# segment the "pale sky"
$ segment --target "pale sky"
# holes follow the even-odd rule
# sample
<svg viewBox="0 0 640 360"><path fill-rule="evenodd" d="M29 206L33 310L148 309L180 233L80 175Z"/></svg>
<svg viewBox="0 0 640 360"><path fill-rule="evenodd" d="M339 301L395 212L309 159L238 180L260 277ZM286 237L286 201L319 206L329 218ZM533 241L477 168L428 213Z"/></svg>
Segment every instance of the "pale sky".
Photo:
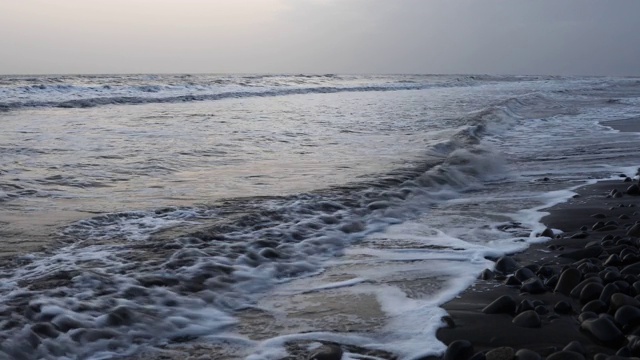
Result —
<svg viewBox="0 0 640 360"><path fill-rule="evenodd" d="M403 73L613 75L640 75L640 0L0 0L0 74L85 73Z"/></svg>

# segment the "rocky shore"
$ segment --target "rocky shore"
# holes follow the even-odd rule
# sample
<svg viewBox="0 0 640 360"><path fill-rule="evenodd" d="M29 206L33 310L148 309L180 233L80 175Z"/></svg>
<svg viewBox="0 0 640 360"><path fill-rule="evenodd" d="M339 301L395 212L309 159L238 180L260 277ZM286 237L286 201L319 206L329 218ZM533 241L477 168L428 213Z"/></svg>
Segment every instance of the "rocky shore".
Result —
<svg viewBox="0 0 640 360"><path fill-rule="evenodd" d="M598 360L640 357L640 190L634 180L621 174L620 180L606 181L582 188L570 202L553 207L542 221L548 227L541 236L553 237L552 241L534 245L525 252L496 259L495 269L484 271L476 285L443 306L450 315L444 319L447 325L438 331L438 338L448 346L443 360L511 360L568 359L573 360L594 359Z"/></svg>

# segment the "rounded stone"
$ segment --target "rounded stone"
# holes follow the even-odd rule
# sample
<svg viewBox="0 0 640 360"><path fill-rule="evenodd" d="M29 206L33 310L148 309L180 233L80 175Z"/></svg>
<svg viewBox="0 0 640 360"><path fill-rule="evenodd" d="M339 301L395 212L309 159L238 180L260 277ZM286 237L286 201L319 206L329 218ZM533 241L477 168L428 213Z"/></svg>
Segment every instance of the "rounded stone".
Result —
<svg viewBox="0 0 640 360"><path fill-rule="evenodd" d="M610 305L610 309L611 313L613 313L623 306L627 305L635 307L640 307L640 301L634 298L622 293L616 293L611 296Z"/></svg>
<svg viewBox="0 0 640 360"><path fill-rule="evenodd" d="M534 275L535 276L523 282L520 288L520 291L532 294L538 294L546 292L547 290L541 280Z"/></svg>
<svg viewBox="0 0 640 360"><path fill-rule="evenodd" d="M601 284L597 283L589 283L581 290L579 298L581 303L585 304L591 301L599 298L604 288Z"/></svg>
<svg viewBox="0 0 640 360"><path fill-rule="evenodd" d="M450 343L446 350L444 355L443 360L467 360L471 358L474 354L473 346L470 341L464 340L457 340Z"/></svg>
<svg viewBox="0 0 640 360"><path fill-rule="evenodd" d="M498 259L495 264L495 270L499 271L506 274L511 273L512 273L517 270L519 266L518 265L516 261L512 258L508 256L503 256Z"/></svg>
<svg viewBox="0 0 640 360"><path fill-rule="evenodd" d="M486 314L493 314L504 313L511 314L515 313L516 307L516 302L511 296L507 295L503 295L495 300L484 308L483 308L482 312Z"/></svg>
<svg viewBox="0 0 640 360"><path fill-rule="evenodd" d="M608 307L605 303L600 300L596 299L589 302L585 305L582 307L581 312L593 312L599 314L607 311Z"/></svg>
<svg viewBox="0 0 640 360"><path fill-rule="evenodd" d="M568 302L564 301L558 301L554 306L554 311L559 314L568 314L572 312L573 311L572 307Z"/></svg>
<svg viewBox="0 0 640 360"><path fill-rule="evenodd" d="M640 309L636 307L628 305L624 305L616 310L614 317L615 321L619 324L623 326L634 326L640 324Z"/></svg>
<svg viewBox="0 0 640 360"><path fill-rule="evenodd" d="M500 348L496 348L489 351L485 354L487 360L513 360L515 353L514 349L510 347L498 347Z"/></svg>
<svg viewBox="0 0 640 360"><path fill-rule="evenodd" d="M580 282L582 278L582 273L575 268L569 268L562 272L554 290L554 292L558 292L566 295L570 294L572 289L576 287Z"/></svg>
<svg viewBox="0 0 640 360"><path fill-rule="evenodd" d="M539 316L534 310L528 310L523 312L518 315L512 320L513 324L521 327L532 328L537 328L541 326L541 320Z"/></svg>
<svg viewBox="0 0 640 360"><path fill-rule="evenodd" d="M527 349L519 349L515 354L515 359L518 360L541 360L542 358L539 354L534 351Z"/></svg>
<svg viewBox="0 0 640 360"><path fill-rule="evenodd" d="M308 360L341 360L343 355L343 351L341 347L331 344L326 344L317 349L313 353L309 355Z"/></svg>
<svg viewBox="0 0 640 360"><path fill-rule="evenodd" d="M534 272L530 269L525 267L522 267L515 272L514 275L519 281L523 282L527 280L536 276Z"/></svg>
<svg viewBox="0 0 640 360"><path fill-rule="evenodd" d="M563 348L563 351L571 351L579 353L585 356L589 353L587 351L586 349L582 343L578 341L572 341Z"/></svg>
<svg viewBox="0 0 640 360"><path fill-rule="evenodd" d="M591 334L599 341L609 346L618 344L625 340L622 332L618 329L614 323L607 318L600 317L595 319L588 319L581 323L581 328Z"/></svg>

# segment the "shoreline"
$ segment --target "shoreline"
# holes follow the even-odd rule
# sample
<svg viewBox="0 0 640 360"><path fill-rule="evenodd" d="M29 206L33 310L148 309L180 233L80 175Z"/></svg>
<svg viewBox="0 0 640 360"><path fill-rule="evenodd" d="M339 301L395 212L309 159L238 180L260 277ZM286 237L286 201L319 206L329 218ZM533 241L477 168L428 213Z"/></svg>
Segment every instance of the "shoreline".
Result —
<svg viewBox="0 0 640 360"><path fill-rule="evenodd" d="M625 295L616 297L639 303L628 311L640 313L640 302L633 297L640 294L640 287L636 288L639 271L623 270L627 265L640 264L639 233L627 237L628 232L640 218L640 196L625 194L626 190L633 182L622 178L588 185L577 190L578 195L569 201L546 210L549 214L540 221L549 228L561 230L552 241L532 245L523 252L504 257L496 263L496 271L485 271L474 285L456 298L442 306L448 312L447 325L437 332L437 338L449 347L444 355L445 360L490 359L538 359L546 357L554 358L571 356L576 360L608 357L614 354L640 356L640 349L633 340L624 339L626 334L640 335L640 323L621 324L615 313L620 306L613 304L611 293L602 294L605 287L611 292L615 282L615 291ZM574 290L576 285L588 278L597 278L589 290L581 292ZM489 308L485 308L501 296L502 300ZM567 280L572 273L577 279ZM614 220L617 224L603 225ZM614 188L619 195L612 194Z"/></svg>

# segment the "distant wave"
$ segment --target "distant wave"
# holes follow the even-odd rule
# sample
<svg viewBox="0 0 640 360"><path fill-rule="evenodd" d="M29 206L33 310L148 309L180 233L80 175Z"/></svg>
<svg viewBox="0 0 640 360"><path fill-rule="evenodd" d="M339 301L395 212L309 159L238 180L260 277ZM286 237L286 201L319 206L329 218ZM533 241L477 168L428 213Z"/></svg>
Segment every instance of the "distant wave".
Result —
<svg viewBox="0 0 640 360"><path fill-rule="evenodd" d="M107 105L131 105L155 103L173 103L217 100L233 98L266 97L307 94L324 94L346 92L365 92L384 91L417 90L432 87L432 85L414 85L407 84L403 85L375 86L340 87L319 87L297 88L257 91L235 91L210 94L191 94L175 96L142 97L136 96L112 96L56 101L16 101L0 103L0 111L6 111L27 108L54 107L55 108L88 108ZM139 89L140 92L151 93L156 93L160 91L157 87L148 86Z"/></svg>

